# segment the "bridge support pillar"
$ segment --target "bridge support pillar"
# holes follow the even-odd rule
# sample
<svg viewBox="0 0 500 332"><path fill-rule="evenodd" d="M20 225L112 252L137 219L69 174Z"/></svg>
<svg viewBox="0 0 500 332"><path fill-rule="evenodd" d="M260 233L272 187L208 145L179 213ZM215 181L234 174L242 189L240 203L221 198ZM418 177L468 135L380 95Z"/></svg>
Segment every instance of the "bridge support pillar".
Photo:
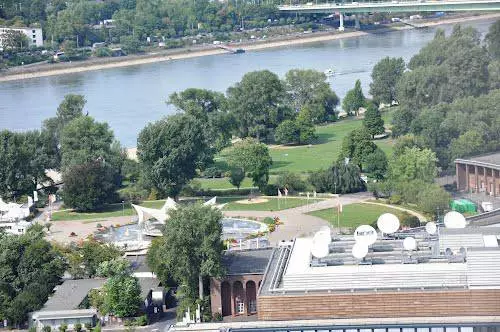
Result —
<svg viewBox="0 0 500 332"><path fill-rule="evenodd" d="M355 29L359 30L360 29L359 14L356 14L355 17Z"/></svg>
<svg viewBox="0 0 500 332"><path fill-rule="evenodd" d="M339 28L338 30L340 31L344 31L344 17L342 12L340 12L339 15Z"/></svg>

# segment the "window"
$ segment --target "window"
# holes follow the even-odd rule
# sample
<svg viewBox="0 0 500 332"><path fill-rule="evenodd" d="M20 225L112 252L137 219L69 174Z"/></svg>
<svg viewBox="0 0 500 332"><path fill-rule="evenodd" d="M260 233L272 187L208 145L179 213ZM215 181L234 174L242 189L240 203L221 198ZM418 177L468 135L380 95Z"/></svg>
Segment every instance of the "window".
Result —
<svg viewBox="0 0 500 332"><path fill-rule="evenodd" d="M243 314L244 312L244 302L237 302L237 310L238 314Z"/></svg>
<svg viewBox="0 0 500 332"><path fill-rule="evenodd" d="M258 312L257 311L256 301L255 300L251 300L250 302L249 300L249 311L252 313Z"/></svg>

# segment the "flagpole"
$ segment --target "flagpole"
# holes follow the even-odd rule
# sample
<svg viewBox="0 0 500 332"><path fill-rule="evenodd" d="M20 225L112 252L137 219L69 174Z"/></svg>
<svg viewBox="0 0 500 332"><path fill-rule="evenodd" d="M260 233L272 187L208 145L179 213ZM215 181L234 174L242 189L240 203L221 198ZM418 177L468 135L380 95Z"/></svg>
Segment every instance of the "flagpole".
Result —
<svg viewBox="0 0 500 332"><path fill-rule="evenodd" d="M340 228L340 202L338 196L337 199L337 219L338 229L339 235L341 231Z"/></svg>

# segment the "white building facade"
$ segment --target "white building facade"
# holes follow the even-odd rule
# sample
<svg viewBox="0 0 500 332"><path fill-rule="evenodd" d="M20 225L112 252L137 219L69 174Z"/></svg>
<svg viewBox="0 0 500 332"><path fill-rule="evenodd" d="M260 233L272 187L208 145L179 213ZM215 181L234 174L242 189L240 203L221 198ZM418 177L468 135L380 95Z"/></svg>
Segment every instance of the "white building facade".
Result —
<svg viewBox="0 0 500 332"><path fill-rule="evenodd" d="M24 27L18 28L4 27L0 27L0 48L3 48L3 34L9 31L19 31L26 35L26 38L27 36L29 42L28 46L30 47L34 46L39 47L43 46L43 38L42 29L40 28L32 28Z"/></svg>

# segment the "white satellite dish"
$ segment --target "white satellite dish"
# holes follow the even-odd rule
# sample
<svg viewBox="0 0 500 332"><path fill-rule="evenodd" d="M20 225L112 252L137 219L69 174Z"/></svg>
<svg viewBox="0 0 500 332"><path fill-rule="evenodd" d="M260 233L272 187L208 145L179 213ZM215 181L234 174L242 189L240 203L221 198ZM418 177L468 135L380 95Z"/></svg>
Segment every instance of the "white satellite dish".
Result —
<svg viewBox="0 0 500 332"><path fill-rule="evenodd" d="M398 217L393 214L389 213L385 213L380 216L379 217L377 221L377 226L382 232L387 234L391 234L395 232L399 229L400 225L400 221L399 221Z"/></svg>
<svg viewBox="0 0 500 332"><path fill-rule="evenodd" d="M403 246L405 250L415 250L417 246L417 242L416 242L415 238L411 237L406 237L403 242Z"/></svg>
<svg viewBox="0 0 500 332"><path fill-rule="evenodd" d="M312 241L311 253L314 257L319 258L326 257L329 253L329 245L331 241L331 236L329 228L328 230L321 230L315 233L315 234Z"/></svg>
<svg viewBox="0 0 500 332"><path fill-rule="evenodd" d="M425 227L425 229L427 233L432 235L436 233L437 229L436 223L432 222L428 222Z"/></svg>
<svg viewBox="0 0 500 332"><path fill-rule="evenodd" d="M467 223L465 218L461 213L454 211L449 211L444 217L444 223L446 228L465 228Z"/></svg>
<svg viewBox="0 0 500 332"><path fill-rule="evenodd" d="M377 238L377 233L375 229L371 226L369 225L361 225L356 228L356 229L354 233L354 238L356 242L356 243L360 243L366 246L368 246L376 242Z"/></svg>
<svg viewBox="0 0 500 332"><path fill-rule="evenodd" d="M368 246L363 243L355 243L352 249L352 254L355 258L360 259L364 258L368 253Z"/></svg>
<svg viewBox="0 0 500 332"><path fill-rule="evenodd" d="M331 230L329 226L322 226L319 231L320 232L325 232L330 234L331 232Z"/></svg>

